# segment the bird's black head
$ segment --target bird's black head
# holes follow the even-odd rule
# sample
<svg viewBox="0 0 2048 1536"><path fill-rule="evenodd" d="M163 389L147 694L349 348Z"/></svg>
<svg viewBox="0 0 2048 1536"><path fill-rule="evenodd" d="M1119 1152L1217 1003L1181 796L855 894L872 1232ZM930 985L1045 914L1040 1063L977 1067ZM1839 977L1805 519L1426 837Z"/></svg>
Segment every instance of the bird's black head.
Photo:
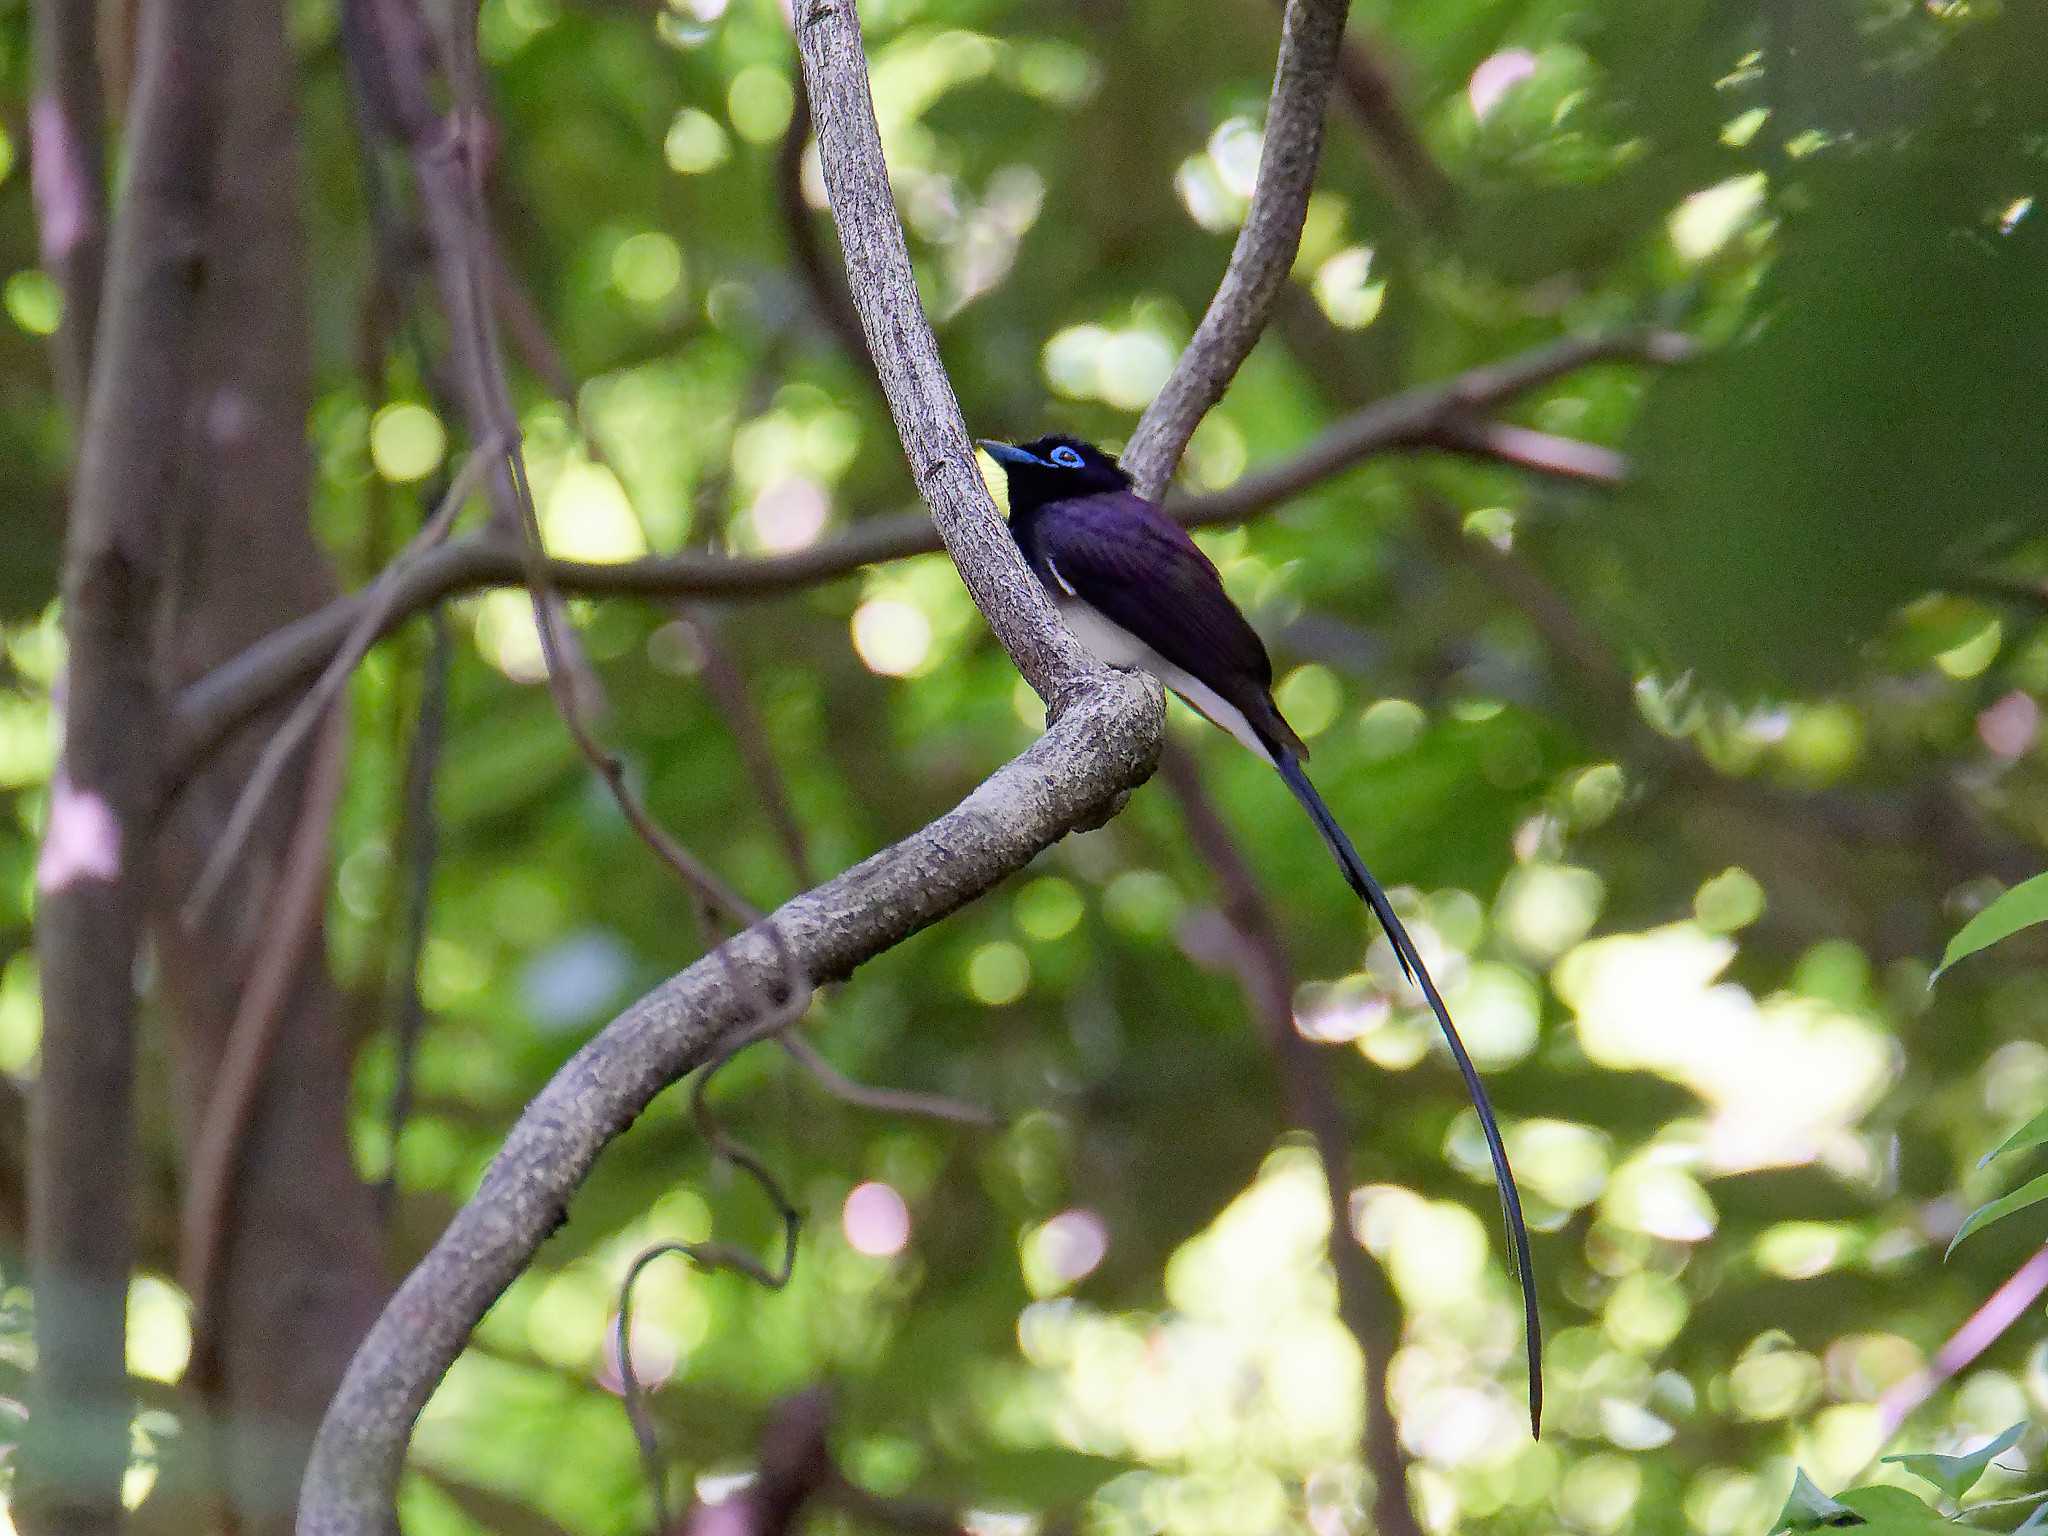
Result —
<svg viewBox="0 0 2048 1536"><path fill-rule="evenodd" d="M1064 435L1048 435L1020 445L977 439L979 447L1002 465L1007 477L1012 515L1054 502L1128 489L1133 480L1109 454L1089 443Z"/></svg>

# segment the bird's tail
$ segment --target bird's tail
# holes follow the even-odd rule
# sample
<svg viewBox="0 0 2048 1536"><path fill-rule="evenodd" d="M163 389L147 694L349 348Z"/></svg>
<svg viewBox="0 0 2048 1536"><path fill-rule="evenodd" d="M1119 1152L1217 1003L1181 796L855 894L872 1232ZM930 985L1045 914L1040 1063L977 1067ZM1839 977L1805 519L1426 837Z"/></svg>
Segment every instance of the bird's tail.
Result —
<svg viewBox="0 0 2048 1536"><path fill-rule="evenodd" d="M1488 1095L1416 946L1386 895L1309 779L1297 753L1285 750L1274 755L1279 773L1307 811L1355 892L1368 904L1385 931L1405 977L1420 987L1440 1026L1479 1119L1491 1159L1522 1292L1529 1370L1529 1396L1532 1433L1539 1433L1542 1406L1541 1329L1529 1241L1518 1188Z"/></svg>

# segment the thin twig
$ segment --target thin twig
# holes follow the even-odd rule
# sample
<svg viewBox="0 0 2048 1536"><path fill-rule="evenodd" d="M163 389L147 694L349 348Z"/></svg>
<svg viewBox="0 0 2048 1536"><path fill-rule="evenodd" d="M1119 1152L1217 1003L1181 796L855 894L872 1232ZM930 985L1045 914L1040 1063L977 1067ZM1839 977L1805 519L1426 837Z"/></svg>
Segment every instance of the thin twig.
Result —
<svg viewBox="0 0 2048 1536"><path fill-rule="evenodd" d="M790 1031L781 1038L784 1049L828 1094L845 1103L879 1113L908 1116L992 1128L1002 1123L999 1117L984 1107L941 1095L862 1084L842 1074L804 1036Z"/></svg>
<svg viewBox="0 0 2048 1536"><path fill-rule="evenodd" d="M393 1026L394 1077L389 1109L389 1165L377 1191L381 1217L388 1228L396 1207L400 1143L412 1110L417 1050L426 1020L419 977L428 926L432 879L439 847L434 788L444 735L447 679L452 650L446 614L438 607L430 611L430 648L424 669L418 715L406 763L399 855L407 876L402 943L391 980L396 997Z"/></svg>
<svg viewBox="0 0 2048 1536"><path fill-rule="evenodd" d="M332 827L347 761L345 713L328 711L292 834L285 851L281 881L262 932L261 944L248 971L191 1154L181 1232L181 1280L193 1303L195 1355L202 1376L212 1375L219 1345L214 1291L238 1161L262 1082L284 1022L290 988L324 912Z"/></svg>
<svg viewBox="0 0 2048 1536"><path fill-rule="evenodd" d="M643 1407L631 1344L631 1301L633 1285L647 1264L666 1254L681 1254L703 1269L732 1269L772 1291L781 1291L791 1278L803 1218L762 1158L726 1131L710 1110L706 1096L715 1073L745 1047L771 1034L785 1034L811 1003L812 988L781 933L770 922L766 930L784 963L784 974L792 987L778 1006L733 963L730 950L722 947L729 977L737 987L754 992L755 1021L728 1041L696 1075L690 1098L692 1118L715 1156L739 1167L753 1179L777 1211L783 1225L784 1243L780 1266L771 1270L746 1249L722 1242L667 1241L647 1249L635 1259L621 1285L615 1341L621 1384L621 1402L633 1429L656 1510L658 1531L670 1530L665 1477L658 1440Z"/></svg>
<svg viewBox="0 0 2048 1536"><path fill-rule="evenodd" d="M716 615L681 608L676 617L694 637L703 662L700 676L728 726L800 888L815 883L803 833L763 720L750 695L744 675L719 634Z"/></svg>
<svg viewBox="0 0 2048 1536"><path fill-rule="evenodd" d="M355 669L383 629L401 593L398 573L422 553L443 543L482 472L493 460L494 445L485 445L466 459L437 510L394 562L386 567L373 583L356 621L320 677L267 743L238 796L232 812L180 916L188 926L195 926L210 910L287 765L317 723L333 707Z"/></svg>
<svg viewBox="0 0 2048 1536"><path fill-rule="evenodd" d="M474 376L475 410L485 434L502 457L547 684L561 720L576 746L596 771L632 829L701 900L737 925L752 921L757 911L659 825L627 784L623 760L597 739L565 659L567 627L557 628L562 606L550 580L544 540L528 477L495 328L495 309L489 298L488 233L474 139L482 110L473 97L458 96L455 113L438 152L455 167L453 176L422 183L422 193L430 205L430 224L458 243L459 279L449 297L451 327L461 340L458 348ZM450 71L459 90L474 79L472 60ZM587 683L592 701L602 706L601 686L592 673ZM459 209L434 208L437 199L460 197Z"/></svg>
<svg viewBox="0 0 2048 1536"><path fill-rule="evenodd" d="M719 1244L667 1241L650 1246L635 1257L620 1287L618 1310L614 1327L614 1350L619 1372L621 1404L632 1429L655 1510L655 1531L667 1533L673 1529L667 1491L667 1478L659 1441L645 1406L631 1346L632 1291L643 1269L662 1257L680 1255L704 1269L733 1268L772 1290L781 1290L791 1273L802 1218L784 1202L780 1209L785 1231L785 1257L780 1271L769 1273L748 1253Z"/></svg>

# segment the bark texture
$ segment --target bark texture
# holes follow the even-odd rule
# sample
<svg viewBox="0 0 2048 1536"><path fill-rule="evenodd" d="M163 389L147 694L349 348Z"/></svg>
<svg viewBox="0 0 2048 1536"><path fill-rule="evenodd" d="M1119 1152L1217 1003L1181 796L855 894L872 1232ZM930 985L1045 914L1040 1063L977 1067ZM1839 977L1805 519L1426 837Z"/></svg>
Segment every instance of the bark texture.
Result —
<svg viewBox="0 0 2048 1536"><path fill-rule="evenodd" d="M62 752L39 863L37 931L44 1013L41 1071L33 1114L29 1222L38 1371L18 1502L31 1533L110 1533L120 1528L130 1406L125 1364L125 1300L134 1244L135 1139L133 1094L137 967L161 714L149 646L162 582L167 509L175 506L199 313L218 83L210 65L225 31L213 0L155 0L143 16L127 182L114 218L101 331L67 548L64 588L69 667Z"/></svg>
<svg viewBox="0 0 2048 1536"><path fill-rule="evenodd" d="M180 913L275 719L262 718L185 787L161 830L149 911L168 1005L187 1165L209 1123L238 1149L219 1171L221 1188L185 1190L186 1202L216 1200L218 1215L195 1241L189 1226L180 1266L201 1307L192 1382L213 1426L213 1467L239 1530L266 1536L291 1530L298 1483L313 1432L350 1356L388 1292L372 1199L354 1171L346 1127L350 1049L340 999L328 974L319 904L296 926L282 918L282 892L295 877L326 883L326 869L294 870L291 850L320 849L324 836L294 837L304 818L328 819L332 806L307 802L307 769L317 745L292 762L221 894L195 926ZM333 598L336 585L309 526L310 333L294 67L282 0L216 0L236 38L222 69L223 104L187 452L190 468L175 541L176 566L163 634L163 684L174 689ZM264 1030L269 1046L246 1094L222 1094L230 1062ZM249 994L265 964L283 969L260 1018L249 1012Z"/></svg>

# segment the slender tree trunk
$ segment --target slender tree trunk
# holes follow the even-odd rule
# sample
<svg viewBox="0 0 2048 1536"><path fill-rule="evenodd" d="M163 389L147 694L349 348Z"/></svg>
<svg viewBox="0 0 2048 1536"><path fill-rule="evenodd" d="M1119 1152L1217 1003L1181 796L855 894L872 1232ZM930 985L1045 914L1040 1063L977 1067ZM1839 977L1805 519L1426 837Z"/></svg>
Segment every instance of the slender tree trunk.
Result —
<svg viewBox="0 0 2048 1536"><path fill-rule="evenodd" d="M290 1530L302 1465L322 1410L388 1290L371 1192L355 1175L346 1130L350 1049L342 1002L328 972L319 898L307 923L292 924L281 892L299 877L325 890L328 870L291 867L307 855L301 822L332 814L310 791L307 769L315 754L342 746L322 732L287 774L221 895L195 925L181 912L276 715L247 731L188 785L161 831L150 912L170 1011L188 1175L194 1146L225 1117L234 1149L220 1190L186 1189L186 1201L213 1200L218 1215L188 1224L182 1268L205 1297L192 1379L214 1427L213 1458L239 1532L281 1536ZM310 329L294 70L282 0L218 0L237 42L226 58L220 148L189 439L193 469L181 511L164 649L168 684L184 683L334 596L334 580L309 526ZM247 1097L221 1091L232 1058L269 1039ZM254 976L267 963L285 967L275 1002L250 1004Z"/></svg>
<svg viewBox="0 0 2048 1536"><path fill-rule="evenodd" d="M114 221L103 315L66 558L65 611L69 665L63 746L38 871L44 1036L32 1135L30 1255L38 1368L18 1501L24 1526L36 1533L106 1533L120 1528L130 1406L125 1373L125 1298L133 1251L135 986L161 710L149 648L161 580L165 513L175 502L198 308L214 126L213 60L221 33L214 0L153 0L143 20L127 179Z"/></svg>

